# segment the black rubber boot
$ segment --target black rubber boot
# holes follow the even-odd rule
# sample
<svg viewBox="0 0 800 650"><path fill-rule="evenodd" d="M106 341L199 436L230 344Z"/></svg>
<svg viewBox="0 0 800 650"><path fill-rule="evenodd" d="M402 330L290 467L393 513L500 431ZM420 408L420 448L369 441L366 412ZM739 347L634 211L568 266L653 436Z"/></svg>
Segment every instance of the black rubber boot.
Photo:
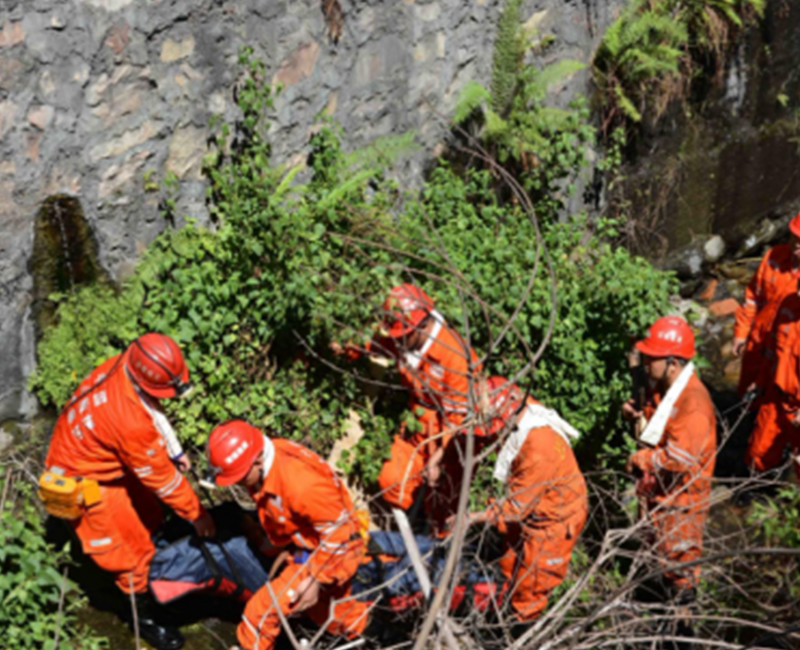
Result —
<svg viewBox="0 0 800 650"><path fill-rule="evenodd" d="M150 594L136 594L136 603L138 619L139 636L157 650L178 650L184 646L185 639L178 628L168 624L164 620L164 613L161 607L155 602ZM134 625L132 613L128 613L127 621L132 630Z"/></svg>

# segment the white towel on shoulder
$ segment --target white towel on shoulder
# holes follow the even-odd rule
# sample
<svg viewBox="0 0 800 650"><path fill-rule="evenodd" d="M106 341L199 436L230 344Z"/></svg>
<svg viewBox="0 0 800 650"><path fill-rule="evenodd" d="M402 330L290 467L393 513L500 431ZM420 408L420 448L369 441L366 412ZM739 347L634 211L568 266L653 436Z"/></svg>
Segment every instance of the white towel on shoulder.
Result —
<svg viewBox="0 0 800 650"><path fill-rule="evenodd" d="M572 440L576 440L580 437L580 433L560 416L556 411L539 404L528 404L522 414L514 430L510 433L499 454L496 462L493 475L496 480L507 483L512 463L518 454L527 437L528 432L533 429L548 426L561 435L568 444L572 445Z"/></svg>
<svg viewBox="0 0 800 650"><path fill-rule="evenodd" d="M640 436L639 441L652 447L658 445L661 439L668 420L673 410L675 403L682 393L695 370L694 363L690 362L686 364L677 378L667 391L665 396L658 406L653 416L648 422L645 428Z"/></svg>

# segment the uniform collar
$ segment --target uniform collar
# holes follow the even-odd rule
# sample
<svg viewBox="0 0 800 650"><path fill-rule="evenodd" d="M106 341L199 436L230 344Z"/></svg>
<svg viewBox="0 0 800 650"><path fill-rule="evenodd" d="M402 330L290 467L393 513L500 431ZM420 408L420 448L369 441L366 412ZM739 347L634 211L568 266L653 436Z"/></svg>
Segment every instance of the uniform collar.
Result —
<svg viewBox="0 0 800 650"><path fill-rule="evenodd" d="M257 500L262 494L278 494L279 473L275 462L278 451L274 442L268 436L264 436L263 467L262 472L263 478L262 483L258 490L251 495Z"/></svg>

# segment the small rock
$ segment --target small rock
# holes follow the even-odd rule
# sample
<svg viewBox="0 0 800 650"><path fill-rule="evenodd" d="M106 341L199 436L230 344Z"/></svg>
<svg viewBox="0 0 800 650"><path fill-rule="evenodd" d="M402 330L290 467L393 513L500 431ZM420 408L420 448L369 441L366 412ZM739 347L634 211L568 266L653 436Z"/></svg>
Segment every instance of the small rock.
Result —
<svg viewBox="0 0 800 650"><path fill-rule="evenodd" d="M179 127L174 133L169 144L169 153L165 168L181 178L199 179L201 177L202 159L206 152L206 130L191 126Z"/></svg>
<svg viewBox="0 0 800 650"><path fill-rule="evenodd" d="M690 298L695 295L701 286L703 281L702 278L695 278L681 283L679 289L679 293L681 297L686 298Z"/></svg>
<svg viewBox="0 0 800 650"><path fill-rule="evenodd" d="M710 305L708 309L712 316L716 318L720 318L732 315L737 311L739 304L734 298L729 298L724 300L715 302Z"/></svg>
<svg viewBox="0 0 800 650"><path fill-rule="evenodd" d="M130 26L126 23L113 26L109 31L108 35L103 43L111 49L116 55L120 55L126 48L130 41Z"/></svg>
<svg viewBox="0 0 800 650"><path fill-rule="evenodd" d="M54 108L48 105L42 105L31 109L28 114L28 122L38 129L44 131L51 123L55 113Z"/></svg>
<svg viewBox="0 0 800 650"><path fill-rule="evenodd" d="M720 273L726 278L739 280L750 274L746 266L732 262L725 262L720 265L719 268Z"/></svg>
<svg viewBox="0 0 800 650"><path fill-rule="evenodd" d="M188 57L194 52L195 46L195 40L191 35L179 42L168 39L163 43L160 56L161 61L167 63L179 60Z"/></svg>
<svg viewBox="0 0 800 650"><path fill-rule="evenodd" d="M780 230L780 224L768 219L764 219L760 224L754 233L749 236L743 241L737 254L738 258L749 254L757 250L764 244L772 240L777 235Z"/></svg>
<svg viewBox="0 0 800 650"><path fill-rule="evenodd" d="M675 271L679 279L684 280L693 280L699 278L702 273L704 260L703 243L693 242L684 247L671 252L667 257L663 265L665 269Z"/></svg>
<svg viewBox="0 0 800 650"><path fill-rule="evenodd" d="M725 253L726 249L726 244L722 237L718 235L714 235L708 239L703 246L704 258L706 263L714 263L721 259Z"/></svg>
<svg viewBox="0 0 800 650"><path fill-rule="evenodd" d="M16 115L18 107L16 103L9 100L7 101L0 102L0 141L14 125L16 120Z"/></svg>
<svg viewBox="0 0 800 650"><path fill-rule="evenodd" d="M21 22L14 22L6 21L0 31L0 48L9 47L22 43L25 39L24 29Z"/></svg>
<svg viewBox="0 0 800 650"><path fill-rule="evenodd" d="M152 122L148 121L136 129L127 131L120 136L114 139L98 145L92 148L89 153L91 161L96 162L105 158L109 158L118 156L126 152L133 147L143 144L157 133L157 129Z"/></svg>
<svg viewBox="0 0 800 650"><path fill-rule="evenodd" d="M321 50L319 45L315 40L301 45L282 62L272 81L273 86L279 83L286 87L292 86L304 78L310 77L316 67L316 63Z"/></svg>
<svg viewBox="0 0 800 650"><path fill-rule="evenodd" d="M703 288L699 294L697 295L697 299L707 302L714 300L718 286L719 286L719 281L715 278L711 278Z"/></svg>

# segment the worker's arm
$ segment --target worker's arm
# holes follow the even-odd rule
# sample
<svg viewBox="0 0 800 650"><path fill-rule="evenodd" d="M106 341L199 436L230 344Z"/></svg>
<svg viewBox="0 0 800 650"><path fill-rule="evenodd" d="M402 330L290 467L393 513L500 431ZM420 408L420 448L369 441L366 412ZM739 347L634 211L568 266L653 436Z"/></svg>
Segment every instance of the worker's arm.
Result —
<svg viewBox="0 0 800 650"><path fill-rule="evenodd" d="M320 584L342 584L354 576L359 564L363 542L354 513L346 505L339 487L334 481L333 476L315 472L308 472L297 478L303 488L296 490L288 502L289 508L312 526L319 536L319 545L311 551L308 563L310 573Z"/></svg>
<svg viewBox="0 0 800 650"><path fill-rule="evenodd" d="M748 284L745 291L744 302L737 310L735 315L734 340L745 340L749 334L755 317L758 312L764 305L763 289L765 277L769 264L770 255L768 254L762 260L756 272Z"/></svg>
<svg viewBox="0 0 800 650"><path fill-rule="evenodd" d="M121 436L125 439L117 440L116 447L121 460L132 473L149 489L180 516L189 521L196 521L206 513L197 496L183 475L178 471L166 452L165 444L160 432L153 426L131 430L127 428Z"/></svg>

